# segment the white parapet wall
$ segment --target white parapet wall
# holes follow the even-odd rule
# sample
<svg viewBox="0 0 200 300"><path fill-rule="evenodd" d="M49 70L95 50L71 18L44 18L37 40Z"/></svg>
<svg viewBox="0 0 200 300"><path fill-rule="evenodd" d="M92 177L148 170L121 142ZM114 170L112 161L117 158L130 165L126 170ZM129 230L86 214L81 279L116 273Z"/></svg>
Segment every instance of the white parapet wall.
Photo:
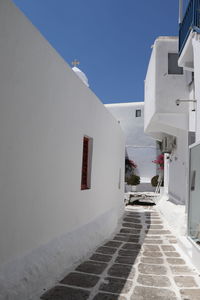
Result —
<svg viewBox="0 0 200 300"><path fill-rule="evenodd" d="M115 229L123 209L123 191L124 155L125 141L123 133L119 125L96 96L77 76L65 62L10 0L0 0L0 9L0 142L0 234L1 238L0 249L0 299L28 299L43 287L51 285L53 280L57 279L71 266L105 239L109 237ZM91 177L91 188L87 190L81 190L81 179L83 140L84 135L93 138L93 147Z"/></svg>

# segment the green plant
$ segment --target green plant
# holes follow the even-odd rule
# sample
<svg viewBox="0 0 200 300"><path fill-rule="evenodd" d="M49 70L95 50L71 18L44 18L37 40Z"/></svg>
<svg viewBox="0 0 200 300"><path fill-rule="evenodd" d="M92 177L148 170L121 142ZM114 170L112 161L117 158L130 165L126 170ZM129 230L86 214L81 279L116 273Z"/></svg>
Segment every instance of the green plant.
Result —
<svg viewBox="0 0 200 300"><path fill-rule="evenodd" d="M158 183L158 177L160 176L157 175L153 177L152 177L151 181L151 185L154 187L156 187Z"/></svg>
<svg viewBox="0 0 200 300"><path fill-rule="evenodd" d="M155 175L157 176L152 177L151 181L151 185L154 187L156 187L158 185L158 181L159 175ZM161 186L163 186L163 179L162 182Z"/></svg>
<svg viewBox="0 0 200 300"><path fill-rule="evenodd" d="M133 174L128 178L127 179L127 184L130 185L136 185L140 184L140 176L138 176L134 174Z"/></svg>

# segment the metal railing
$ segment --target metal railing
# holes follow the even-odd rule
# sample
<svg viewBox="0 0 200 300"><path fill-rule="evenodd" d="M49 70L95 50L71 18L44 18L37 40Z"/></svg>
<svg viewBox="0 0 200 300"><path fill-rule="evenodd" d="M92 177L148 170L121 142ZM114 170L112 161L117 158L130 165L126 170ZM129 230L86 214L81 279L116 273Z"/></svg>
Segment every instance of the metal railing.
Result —
<svg viewBox="0 0 200 300"><path fill-rule="evenodd" d="M200 32L200 0L190 0L183 19L179 29L179 55L180 55L186 42L189 35L191 31L192 30Z"/></svg>

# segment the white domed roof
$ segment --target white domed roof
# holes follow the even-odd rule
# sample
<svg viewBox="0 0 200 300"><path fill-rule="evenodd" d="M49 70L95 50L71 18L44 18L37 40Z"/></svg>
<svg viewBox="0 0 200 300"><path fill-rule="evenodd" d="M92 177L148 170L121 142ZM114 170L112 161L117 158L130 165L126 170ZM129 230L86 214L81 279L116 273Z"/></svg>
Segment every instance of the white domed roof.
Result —
<svg viewBox="0 0 200 300"><path fill-rule="evenodd" d="M82 81L88 88L89 86L88 79L86 75L84 75L86 74L82 72L79 68L75 66L75 67L72 68L72 69L76 74Z"/></svg>

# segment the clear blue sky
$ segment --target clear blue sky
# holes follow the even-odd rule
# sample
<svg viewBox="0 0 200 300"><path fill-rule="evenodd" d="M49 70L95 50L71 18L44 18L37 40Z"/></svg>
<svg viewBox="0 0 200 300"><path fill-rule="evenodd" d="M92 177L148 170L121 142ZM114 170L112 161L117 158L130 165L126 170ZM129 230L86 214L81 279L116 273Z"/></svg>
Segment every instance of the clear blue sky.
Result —
<svg viewBox="0 0 200 300"><path fill-rule="evenodd" d="M144 94L143 89L144 81L151 51L151 46L157 36L164 35L178 35L178 0L13 0L17 5L40 31L66 61L70 64L75 57L81 62L80 67L86 74L89 80L90 87L101 100L104 103L143 101Z"/></svg>

